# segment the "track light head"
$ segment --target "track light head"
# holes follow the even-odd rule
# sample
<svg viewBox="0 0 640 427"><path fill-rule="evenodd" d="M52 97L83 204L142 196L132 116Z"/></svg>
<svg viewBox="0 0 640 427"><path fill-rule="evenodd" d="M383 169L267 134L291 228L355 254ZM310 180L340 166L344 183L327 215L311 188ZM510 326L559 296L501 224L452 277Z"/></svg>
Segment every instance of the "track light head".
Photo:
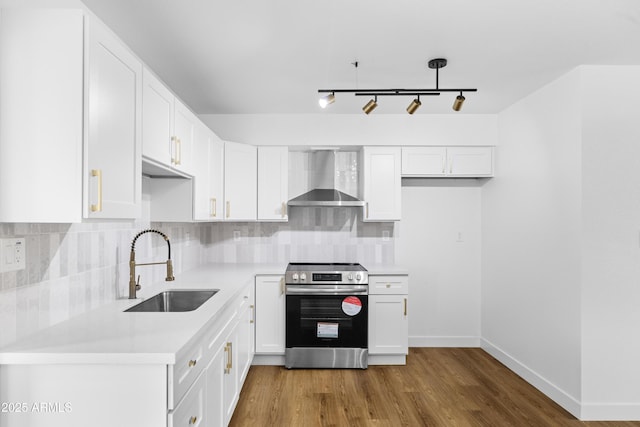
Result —
<svg viewBox="0 0 640 427"><path fill-rule="evenodd" d="M461 92L460 95L457 96L452 107L454 111L460 111L465 100L465 97L464 97Z"/></svg>
<svg viewBox="0 0 640 427"><path fill-rule="evenodd" d="M369 100L369 101L362 109L367 115L371 113L377 106L377 96L375 96L374 99Z"/></svg>
<svg viewBox="0 0 640 427"><path fill-rule="evenodd" d="M421 106L421 102L418 95L418 97L413 100L412 101L409 105L406 110L410 115L414 114L415 111Z"/></svg>
<svg viewBox="0 0 640 427"><path fill-rule="evenodd" d="M332 93L322 97L318 101L321 108L325 108L329 105L335 102L335 95L332 91Z"/></svg>

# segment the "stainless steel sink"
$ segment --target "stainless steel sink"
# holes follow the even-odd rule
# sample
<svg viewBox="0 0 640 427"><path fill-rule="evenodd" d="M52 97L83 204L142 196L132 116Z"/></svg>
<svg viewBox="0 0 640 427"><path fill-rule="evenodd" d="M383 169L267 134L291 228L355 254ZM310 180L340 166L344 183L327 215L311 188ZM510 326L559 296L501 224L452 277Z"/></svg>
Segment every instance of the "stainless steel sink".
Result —
<svg viewBox="0 0 640 427"><path fill-rule="evenodd" d="M220 290L218 289L212 289L210 290L168 290L149 298L142 302L124 311L126 312L180 312L193 311L199 307Z"/></svg>

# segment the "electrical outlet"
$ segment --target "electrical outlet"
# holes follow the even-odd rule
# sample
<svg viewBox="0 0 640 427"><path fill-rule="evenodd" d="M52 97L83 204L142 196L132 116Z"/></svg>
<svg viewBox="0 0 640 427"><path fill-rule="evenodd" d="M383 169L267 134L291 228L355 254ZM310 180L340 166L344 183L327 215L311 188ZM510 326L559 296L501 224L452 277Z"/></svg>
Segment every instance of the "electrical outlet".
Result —
<svg viewBox="0 0 640 427"><path fill-rule="evenodd" d="M26 259L26 247L24 238L11 238L9 239L0 239L0 272L5 272L23 270L25 269Z"/></svg>
<svg viewBox="0 0 640 427"><path fill-rule="evenodd" d="M389 230L383 230L382 233L382 240L385 242L389 241L389 239L390 235Z"/></svg>

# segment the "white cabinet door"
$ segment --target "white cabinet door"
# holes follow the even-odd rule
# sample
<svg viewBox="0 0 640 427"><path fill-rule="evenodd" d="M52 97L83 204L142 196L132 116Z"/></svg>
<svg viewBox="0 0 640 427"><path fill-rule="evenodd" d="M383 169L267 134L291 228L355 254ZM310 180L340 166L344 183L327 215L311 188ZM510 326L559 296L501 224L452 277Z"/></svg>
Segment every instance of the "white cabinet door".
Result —
<svg viewBox="0 0 640 427"><path fill-rule="evenodd" d="M81 222L82 216L83 67L83 16L80 10L21 9L0 9L0 222L56 222L60 223Z"/></svg>
<svg viewBox="0 0 640 427"><path fill-rule="evenodd" d="M260 146L258 149L258 220L271 221L288 221L288 216L287 212L288 190L288 147L272 147Z"/></svg>
<svg viewBox="0 0 640 427"><path fill-rule="evenodd" d="M369 354L373 355L380 354L392 355L393 354L399 354L406 355L408 352L408 336L407 295L369 295L369 332L368 336L369 346Z"/></svg>
<svg viewBox="0 0 640 427"><path fill-rule="evenodd" d="M198 120L194 114L181 102L177 98L174 101L174 134L172 138L172 166L188 174L193 174L193 153L195 130L196 124Z"/></svg>
<svg viewBox="0 0 640 427"><path fill-rule="evenodd" d="M256 298L255 342L257 354L270 354L283 355L285 351L285 291L284 276L279 275L277 276L256 276L256 287L255 292Z"/></svg>
<svg viewBox="0 0 640 427"><path fill-rule="evenodd" d="M227 343L225 342L217 351L211 361L208 365L205 373L206 377L206 399L207 421L207 427L222 427L226 426L225 422L224 399L224 377L226 374L227 352Z"/></svg>
<svg viewBox="0 0 640 427"><path fill-rule="evenodd" d="M95 19L89 19L85 32L85 106L85 172L85 198L84 215L88 218L139 218L141 214L141 125L142 64L108 29Z"/></svg>
<svg viewBox="0 0 640 427"><path fill-rule="evenodd" d="M493 147L485 146L477 146L437 147L402 147L402 176L407 177L488 177L493 176Z"/></svg>
<svg viewBox="0 0 640 427"><path fill-rule="evenodd" d="M223 378L223 401L224 425L228 424L232 416L239 397L240 388L238 364L238 350L237 346L238 338L237 322L233 328L226 341L225 358L226 360Z"/></svg>
<svg viewBox="0 0 640 427"><path fill-rule="evenodd" d="M468 176L472 177L493 176L492 147L451 147L447 149L448 173L453 176Z"/></svg>
<svg viewBox="0 0 640 427"><path fill-rule="evenodd" d="M174 101L174 96L167 87L148 70L144 67L143 74L143 101L142 114L143 137L142 155L146 158L151 159L166 165L170 165L171 142Z"/></svg>
<svg viewBox="0 0 640 427"><path fill-rule="evenodd" d="M239 320L237 337L238 341L237 343L238 363L237 367L238 371L239 390L244 381L253 360L254 350L254 286L248 286L242 298L244 302L239 313Z"/></svg>
<svg viewBox="0 0 640 427"><path fill-rule="evenodd" d="M210 188L210 165L211 149L213 134L204 124L198 122L195 129L194 148L194 152L198 154L194 159L193 198L194 209L193 214L193 219L196 220L206 221L212 218L214 211Z"/></svg>
<svg viewBox="0 0 640 427"><path fill-rule="evenodd" d="M363 190L365 204L363 221L392 221L401 219L401 147L363 147Z"/></svg>
<svg viewBox="0 0 640 427"><path fill-rule="evenodd" d="M223 220L225 216L224 211L224 176L225 164L224 151L225 143L214 134L211 142L209 146L209 170L210 212L210 220L217 221Z"/></svg>
<svg viewBox="0 0 640 427"><path fill-rule="evenodd" d="M224 173L225 177L224 181L225 189L225 220L255 221L257 217L257 152L255 146L230 142L225 142L225 162Z"/></svg>
<svg viewBox="0 0 640 427"><path fill-rule="evenodd" d="M426 176L424 175L438 176L446 174L447 158L447 152L446 147L402 147L402 176Z"/></svg>

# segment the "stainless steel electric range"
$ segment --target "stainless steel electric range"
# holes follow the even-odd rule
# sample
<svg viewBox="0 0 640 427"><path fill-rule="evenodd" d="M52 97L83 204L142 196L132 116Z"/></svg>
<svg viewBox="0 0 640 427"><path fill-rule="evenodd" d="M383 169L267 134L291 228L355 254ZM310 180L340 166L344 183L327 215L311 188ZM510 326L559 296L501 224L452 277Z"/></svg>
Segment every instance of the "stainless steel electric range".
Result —
<svg viewBox="0 0 640 427"><path fill-rule="evenodd" d="M366 369L368 365L368 273L364 267L355 263L289 263L285 274L286 294L286 334L285 367L290 368L355 368Z"/></svg>

